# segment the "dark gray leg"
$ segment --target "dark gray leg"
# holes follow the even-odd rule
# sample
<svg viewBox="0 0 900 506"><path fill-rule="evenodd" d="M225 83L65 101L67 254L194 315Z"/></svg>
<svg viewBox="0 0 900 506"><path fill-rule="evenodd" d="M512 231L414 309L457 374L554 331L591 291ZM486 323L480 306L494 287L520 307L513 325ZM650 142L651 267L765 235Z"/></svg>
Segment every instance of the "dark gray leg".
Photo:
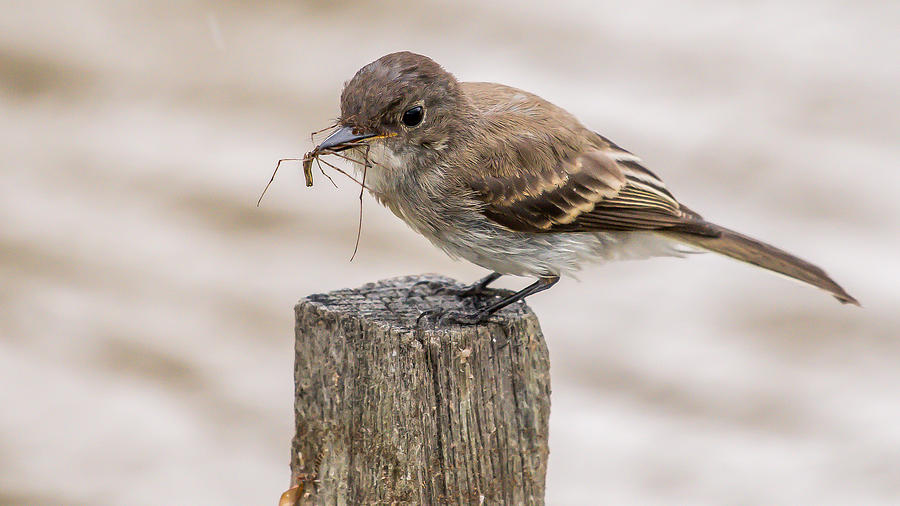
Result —
<svg viewBox="0 0 900 506"><path fill-rule="evenodd" d="M427 286L432 289L431 294L435 294L440 293L454 295L461 298L465 298L480 295L484 292L488 285L502 276L502 274L494 272L474 283L462 289L448 288L439 284L436 289L433 285L434 281L428 280L416 281L410 288L407 298L408 299L414 296L422 296L415 290L420 286Z"/></svg>
<svg viewBox="0 0 900 506"><path fill-rule="evenodd" d="M466 297L478 295L484 292L488 285L502 276L502 274L494 272L474 283L462 291L457 295L460 297Z"/></svg>
<svg viewBox="0 0 900 506"><path fill-rule="evenodd" d="M548 289L554 285L560 280L559 276L553 276L551 277L542 277L532 284L521 290L493 304L473 315L474 319L479 322L487 319L493 313L528 296Z"/></svg>
<svg viewBox="0 0 900 506"><path fill-rule="evenodd" d="M559 281L559 276L546 276L540 278L532 284L525 288L473 314L466 314L453 310L432 310L424 311L419 317L418 322L425 318L437 322L445 321L471 325L483 322L489 318L491 314L530 295L543 291L550 288ZM492 278L489 275L486 279Z"/></svg>

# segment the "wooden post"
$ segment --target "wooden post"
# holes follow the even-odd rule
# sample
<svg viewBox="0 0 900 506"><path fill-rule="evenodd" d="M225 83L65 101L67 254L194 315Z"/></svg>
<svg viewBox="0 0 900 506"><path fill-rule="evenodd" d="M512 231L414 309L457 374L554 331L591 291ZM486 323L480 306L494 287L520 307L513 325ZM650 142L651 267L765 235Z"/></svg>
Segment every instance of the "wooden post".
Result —
<svg viewBox="0 0 900 506"><path fill-rule="evenodd" d="M358 288L308 296L296 305L295 417L296 429L291 456L292 486L300 504L543 504L548 450L548 422L550 407L549 354L535 316L523 302L497 313L488 323L476 326L438 326L415 322L423 310L464 306L463 300L440 289L462 287L446 277L427 275L389 279ZM510 292L488 291L487 299Z"/></svg>

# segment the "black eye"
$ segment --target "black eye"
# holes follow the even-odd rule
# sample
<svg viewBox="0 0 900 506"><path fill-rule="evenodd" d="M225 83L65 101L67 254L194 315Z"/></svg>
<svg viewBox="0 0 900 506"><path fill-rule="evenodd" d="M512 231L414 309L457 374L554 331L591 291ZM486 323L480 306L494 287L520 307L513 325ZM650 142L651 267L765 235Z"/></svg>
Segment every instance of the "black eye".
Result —
<svg viewBox="0 0 900 506"><path fill-rule="evenodd" d="M401 118L402 123L409 127L414 127L421 123L424 117L424 111L422 106L416 106L411 108L404 112Z"/></svg>

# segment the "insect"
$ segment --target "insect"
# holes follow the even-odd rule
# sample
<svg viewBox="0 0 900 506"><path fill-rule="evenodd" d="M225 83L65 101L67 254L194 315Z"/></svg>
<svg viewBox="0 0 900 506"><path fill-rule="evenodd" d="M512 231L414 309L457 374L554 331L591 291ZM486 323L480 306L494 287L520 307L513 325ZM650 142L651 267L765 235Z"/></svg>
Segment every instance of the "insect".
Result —
<svg viewBox="0 0 900 506"><path fill-rule="evenodd" d="M317 160L316 155L312 151L305 154L303 158L302 165L305 179L306 187L313 187L312 165L313 159Z"/></svg>
<svg viewBox="0 0 900 506"><path fill-rule="evenodd" d="M337 188L337 184L324 170L321 165L322 163L344 175L360 186L359 201L359 215L357 235L354 250L350 260L354 259L358 249L361 235L363 190L368 189L365 183L366 169L371 166L368 155L370 146L366 143L350 144L351 147L365 147L363 158L363 172L361 182L350 174L338 167L321 158L324 155L333 155L352 162L359 161L342 154L335 150L327 148L323 149L318 145L301 158L289 158L279 159L270 179L261 194L257 202L257 208L274 179L281 164L287 161L301 161L306 187L313 187L313 174L312 165L315 161L321 173ZM335 129L338 125L334 124L323 129L310 133L310 140L314 142L315 135Z"/></svg>

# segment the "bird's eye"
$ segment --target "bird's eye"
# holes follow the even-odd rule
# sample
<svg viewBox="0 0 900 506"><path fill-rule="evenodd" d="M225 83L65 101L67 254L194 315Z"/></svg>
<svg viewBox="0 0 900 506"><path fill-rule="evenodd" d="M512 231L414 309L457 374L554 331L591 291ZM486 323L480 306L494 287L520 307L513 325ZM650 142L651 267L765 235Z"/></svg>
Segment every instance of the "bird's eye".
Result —
<svg viewBox="0 0 900 506"><path fill-rule="evenodd" d="M424 117L424 111L422 106L415 106L405 111L401 117L401 121L408 127L414 127L420 124Z"/></svg>

